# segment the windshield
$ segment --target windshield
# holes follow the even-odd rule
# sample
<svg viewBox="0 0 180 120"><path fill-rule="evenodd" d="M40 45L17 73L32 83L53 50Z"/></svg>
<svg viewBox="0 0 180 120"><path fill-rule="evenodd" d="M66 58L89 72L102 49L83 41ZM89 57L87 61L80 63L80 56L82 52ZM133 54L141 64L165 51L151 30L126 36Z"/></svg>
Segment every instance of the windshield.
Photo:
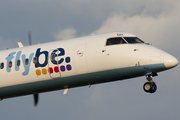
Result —
<svg viewBox="0 0 180 120"><path fill-rule="evenodd" d="M106 45L110 45L121 44L126 44L126 42L121 38L123 37L117 37L113 38L109 38L106 43Z"/></svg>
<svg viewBox="0 0 180 120"><path fill-rule="evenodd" d="M136 37L124 37L125 40L129 43L145 43L143 41Z"/></svg>

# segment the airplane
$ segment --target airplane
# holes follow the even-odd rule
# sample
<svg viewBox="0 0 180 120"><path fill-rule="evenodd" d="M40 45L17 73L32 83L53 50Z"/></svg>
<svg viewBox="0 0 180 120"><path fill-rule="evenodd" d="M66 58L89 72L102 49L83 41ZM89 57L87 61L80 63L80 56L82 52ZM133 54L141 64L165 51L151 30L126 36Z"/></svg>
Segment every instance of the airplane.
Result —
<svg viewBox="0 0 180 120"><path fill-rule="evenodd" d="M108 32L110 33L105 33L76 38L67 40L63 40L40 44L28 46L24 47L22 43L18 41L19 48L17 48L0 51L0 97L1 100L8 98L32 94L34 95L34 103L36 107L38 103L39 93L51 91L64 89L64 94L66 94L70 88L78 87L83 86L90 86L94 84L98 84L108 82L123 80L136 77L145 76L147 81L143 86L144 91L148 93L153 93L157 90L157 86L152 78L158 75L157 73L170 69L178 65L178 60L171 55L155 47L148 43L146 43L140 39L135 35L129 33L123 32Z"/></svg>

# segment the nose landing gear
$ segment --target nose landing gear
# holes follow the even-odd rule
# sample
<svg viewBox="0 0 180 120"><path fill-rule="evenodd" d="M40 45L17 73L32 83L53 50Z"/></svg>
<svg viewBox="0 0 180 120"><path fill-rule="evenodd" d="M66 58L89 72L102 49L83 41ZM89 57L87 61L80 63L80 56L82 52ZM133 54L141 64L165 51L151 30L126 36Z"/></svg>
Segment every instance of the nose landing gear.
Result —
<svg viewBox="0 0 180 120"><path fill-rule="evenodd" d="M153 93L156 92L157 88L156 84L155 83L152 79L152 75L147 75L146 79L150 82L146 82L143 86L144 91L149 93Z"/></svg>
<svg viewBox="0 0 180 120"><path fill-rule="evenodd" d="M157 88L156 84L151 82L146 82L143 87L144 91L147 92L152 93L156 92Z"/></svg>

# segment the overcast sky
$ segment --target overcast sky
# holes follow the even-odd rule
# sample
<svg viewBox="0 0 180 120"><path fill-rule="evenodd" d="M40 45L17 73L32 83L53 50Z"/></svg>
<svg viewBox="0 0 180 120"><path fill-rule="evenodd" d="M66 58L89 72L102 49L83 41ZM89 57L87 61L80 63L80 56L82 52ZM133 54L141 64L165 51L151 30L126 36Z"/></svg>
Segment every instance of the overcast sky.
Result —
<svg viewBox="0 0 180 120"><path fill-rule="evenodd" d="M84 36L92 34L114 31L120 31L132 33L136 35L143 40L150 43L159 48L173 55L180 61L179 47L180 41L180 1L178 0L124 0L40 0L33 0L29 1L25 0L0 0L0 49L14 48L18 47L17 42L21 42L27 46L28 44L28 32L31 31L32 35L32 43L35 44ZM142 77L109 83L94 85L88 88L88 86L70 89L67 95L63 95L63 90L45 93L40 94L40 99L38 107L33 107L33 96L31 95L7 99L0 102L0 118L4 120L10 120L14 119L19 120L57 120L61 119L68 120L133 120L153 120L180 120L180 81L179 77L180 65L175 68L161 73L153 79L156 83L158 88L156 93L152 94L148 94L144 92L142 86L147 80L143 77Z"/></svg>

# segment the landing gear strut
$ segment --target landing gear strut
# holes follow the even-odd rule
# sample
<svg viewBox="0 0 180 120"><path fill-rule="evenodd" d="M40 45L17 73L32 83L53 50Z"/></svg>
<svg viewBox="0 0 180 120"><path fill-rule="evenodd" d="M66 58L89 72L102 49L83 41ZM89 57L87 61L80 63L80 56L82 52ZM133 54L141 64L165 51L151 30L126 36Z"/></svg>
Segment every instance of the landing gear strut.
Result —
<svg viewBox="0 0 180 120"><path fill-rule="evenodd" d="M152 75L147 75L146 79L150 82L146 82L143 86L144 91L149 93L153 93L156 92L157 88L156 84L155 83L152 79Z"/></svg>

